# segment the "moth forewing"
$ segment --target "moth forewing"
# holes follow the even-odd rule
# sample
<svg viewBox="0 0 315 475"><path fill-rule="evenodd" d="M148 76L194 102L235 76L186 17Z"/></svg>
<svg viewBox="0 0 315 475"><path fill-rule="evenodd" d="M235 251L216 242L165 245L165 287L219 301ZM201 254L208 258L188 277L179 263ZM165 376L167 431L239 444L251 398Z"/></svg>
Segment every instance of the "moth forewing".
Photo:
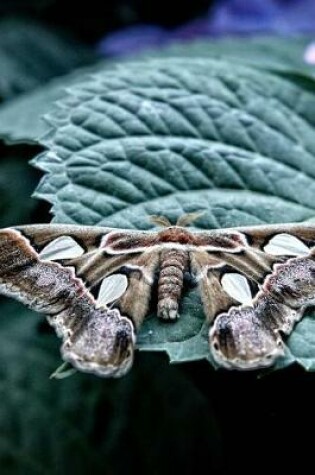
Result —
<svg viewBox="0 0 315 475"><path fill-rule="evenodd" d="M111 310L105 307L98 309L94 298L85 286L83 281L75 276L73 269L53 261L42 260L27 238L20 231L13 229L0 230L0 291L16 298L35 310L46 314L50 323L56 328L57 332L63 339L62 352L63 358L79 369L103 376L119 376L123 374L130 368L133 358L135 340L132 322L120 315L119 310Z"/></svg>

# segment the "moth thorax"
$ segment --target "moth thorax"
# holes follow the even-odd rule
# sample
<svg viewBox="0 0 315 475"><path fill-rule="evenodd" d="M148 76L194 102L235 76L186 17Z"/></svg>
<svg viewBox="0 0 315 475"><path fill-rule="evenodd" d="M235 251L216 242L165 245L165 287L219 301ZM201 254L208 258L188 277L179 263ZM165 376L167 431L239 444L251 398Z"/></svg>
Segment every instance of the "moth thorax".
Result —
<svg viewBox="0 0 315 475"><path fill-rule="evenodd" d="M187 269L189 256L187 251L176 249L163 250L161 255L159 279L158 280L158 316L165 319L174 319L178 317L178 304L182 294L183 286L184 274Z"/></svg>

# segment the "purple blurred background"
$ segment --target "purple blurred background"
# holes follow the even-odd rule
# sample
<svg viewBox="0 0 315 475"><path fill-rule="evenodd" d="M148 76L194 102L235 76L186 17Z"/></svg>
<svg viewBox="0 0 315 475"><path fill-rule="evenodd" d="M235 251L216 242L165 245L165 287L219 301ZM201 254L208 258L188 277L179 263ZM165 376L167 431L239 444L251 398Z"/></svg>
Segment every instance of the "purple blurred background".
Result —
<svg viewBox="0 0 315 475"><path fill-rule="evenodd" d="M152 24L140 24L124 28L107 35L99 42L99 51L106 56L125 56L148 48L166 45L176 41L187 41L193 39L212 37L221 37L225 35L274 34L280 35L315 34L315 0L215 0L205 15L194 19L178 27L171 29ZM311 45L306 56L309 62L315 62L315 46Z"/></svg>

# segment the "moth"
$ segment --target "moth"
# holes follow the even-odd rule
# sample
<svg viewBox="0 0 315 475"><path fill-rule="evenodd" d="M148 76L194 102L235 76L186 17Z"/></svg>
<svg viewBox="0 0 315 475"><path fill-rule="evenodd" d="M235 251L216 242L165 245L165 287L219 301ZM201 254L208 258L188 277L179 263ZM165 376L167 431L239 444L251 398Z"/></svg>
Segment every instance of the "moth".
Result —
<svg viewBox="0 0 315 475"><path fill-rule="evenodd" d="M62 357L77 368L103 376L122 376L132 365L135 345L135 336L155 299L157 303L157 315L160 319L174 321L179 317L182 293L187 286L198 286L205 315L209 325L209 346L214 359L219 366L234 369L253 369L272 365L285 351L284 336L289 335L307 307L315 304L315 224L280 224L201 231L190 230L186 227L199 216L195 213L181 217L174 226L165 218L156 216L151 218L160 228L155 231L140 231L72 225L30 225L0 230L0 292L22 301L31 308L47 315L49 321L63 339Z"/></svg>

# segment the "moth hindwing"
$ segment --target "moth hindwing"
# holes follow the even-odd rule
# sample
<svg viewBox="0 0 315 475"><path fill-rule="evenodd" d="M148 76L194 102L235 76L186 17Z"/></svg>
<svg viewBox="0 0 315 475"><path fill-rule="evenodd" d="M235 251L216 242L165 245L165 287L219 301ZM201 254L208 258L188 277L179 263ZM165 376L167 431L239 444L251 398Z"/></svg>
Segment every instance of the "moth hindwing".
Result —
<svg viewBox="0 0 315 475"><path fill-rule="evenodd" d="M154 222L163 227L155 231L136 231L97 227L57 225L38 225L10 228L0 231L0 291L21 300L32 308L44 313L63 339L62 354L64 359L80 369L104 376L118 376L125 373L132 364L135 342L134 329L138 330L149 310L153 289L157 287L157 316L163 319L176 320L179 315L179 307L186 277L197 284L200 291L204 312L210 327L209 338L210 351L219 365L229 368L248 369L269 366L284 353L283 334L290 334L306 307L314 304L314 285L315 265L314 260L315 226L294 224L262 226L204 231L192 231L183 226L190 223L195 215L190 215L172 227L166 218L154 217Z"/></svg>

